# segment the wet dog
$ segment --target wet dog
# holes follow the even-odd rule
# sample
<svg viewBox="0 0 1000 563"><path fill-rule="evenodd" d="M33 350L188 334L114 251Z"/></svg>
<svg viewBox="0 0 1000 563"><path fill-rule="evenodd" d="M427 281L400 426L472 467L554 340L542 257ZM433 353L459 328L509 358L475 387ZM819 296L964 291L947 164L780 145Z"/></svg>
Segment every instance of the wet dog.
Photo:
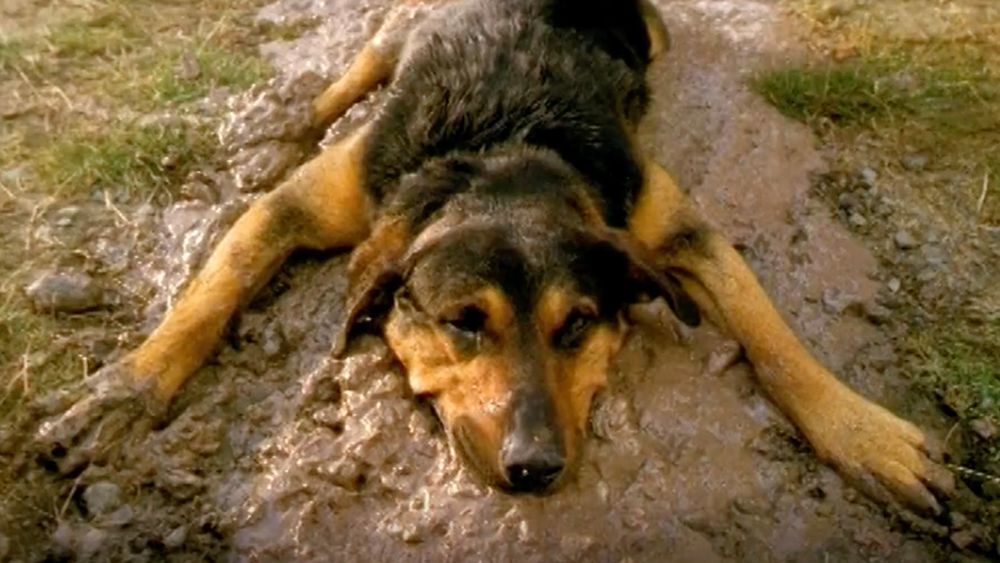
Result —
<svg viewBox="0 0 1000 563"><path fill-rule="evenodd" d="M140 347L82 384L78 402L42 425L36 438L52 461L66 472L92 460L97 445L120 439L144 413L158 414L218 345L228 321L294 249L353 249L349 266L348 315L334 353L348 353L351 335L364 326L377 328L405 369L412 392L429 397L458 451L489 483L513 491L547 491L571 477L580 457L593 395L601 388L627 328L623 310L640 300L663 296L680 321L696 326L704 314L739 340L770 397L807 437L819 456L874 495L936 510L935 492L950 492L952 476L933 461L939 454L920 430L853 392L822 367L793 335L740 256L719 232L702 219L662 167L642 153L635 131L648 103L646 68L669 48L667 31L649 0L403 1L340 79L315 101L315 125L326 125L377 85L389 81L386 106L366 124L301 167L292 177L255 203L233 227L159 327Z"/></svg>

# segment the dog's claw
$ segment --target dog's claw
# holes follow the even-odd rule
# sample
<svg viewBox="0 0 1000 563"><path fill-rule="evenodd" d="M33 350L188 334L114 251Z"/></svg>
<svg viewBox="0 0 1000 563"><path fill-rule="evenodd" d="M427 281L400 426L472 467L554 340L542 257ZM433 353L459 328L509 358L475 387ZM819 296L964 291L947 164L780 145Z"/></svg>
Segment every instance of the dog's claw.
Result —
<svg viewBox="0 0 1000 563"><path fill-rule="evenodd" d="M844 476L872 496L889 503L899 499L913 508L940 514L940 504L933 493L947 496L953 493L955 485L953 475L938 463L941 459L939 449L914 425L897 417L887 410L864 399L847 388L837 388L837 398L826 396L827 409L815 411L815 416L805 417L802 428L820 457L835 467Z"/></svg>
<svg viewBox="0 0 1000 563"><path fill-rule="evenodd" d="M60 390L35 402L36 411L49 417L40 424L33 440L41 461L63 474L71 473L94 461L100 461L123 444L126 435L141 437L152 427L152 415L160 414L151 410L152 402L143 400L148 391L135 386L121 364L113 364L102 369L66 390Z"/></svg>

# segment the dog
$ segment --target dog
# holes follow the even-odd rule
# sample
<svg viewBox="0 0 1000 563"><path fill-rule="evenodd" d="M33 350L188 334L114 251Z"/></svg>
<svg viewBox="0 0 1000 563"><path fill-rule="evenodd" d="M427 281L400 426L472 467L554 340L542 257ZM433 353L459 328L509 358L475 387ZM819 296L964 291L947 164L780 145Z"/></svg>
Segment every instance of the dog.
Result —
<svg viewBox="0 0 1000 563"><path fill-rule="evenodd" d="M626 333L626 307L649 298L663 297L681 322L696 326L704 315L738 339L770 398L793 421L821 458L876 498L938 512L936 495L953 491L953 476L939 464L941 452L919 429L847 388L811 356L787 325L739 254L696 210L661 166L643 153L635 134L650 99L645 73L652 61L669 51L669 35L656 9L646 0L404 0L341 76L315 102L315 126L323 128L379 84L388 83L386 107L342 141L326 148L275 189L256 201L230 230L156 330L138 348L81 383L74 402L41 424L35 438L49 460L65 473L97 459L108 446L163 413L172 397L218 346L228 322L295 249L353 249L348 267L347 316L333 354L348 354L352 335L367 327L377 329L404 368L413 394L429 398L456 450L487 483L512 492L548 492L572 478L583 448L591 404Z"/></svg>

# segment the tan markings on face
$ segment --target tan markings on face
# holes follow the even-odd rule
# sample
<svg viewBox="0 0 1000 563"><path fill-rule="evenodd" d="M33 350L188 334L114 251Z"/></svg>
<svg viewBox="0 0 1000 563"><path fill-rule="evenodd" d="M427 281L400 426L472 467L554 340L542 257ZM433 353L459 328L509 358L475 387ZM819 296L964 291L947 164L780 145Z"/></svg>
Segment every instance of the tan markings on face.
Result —
<svg viewBox="0 0 1000 563"><path fill-rule="evenodd" d="M606 323L593 325L587 330L578 347L570 349L561 349L553 342L575 315L596 318L598 311L596 303L590 298L577 295L570 290L557 287L545 289L540 299L536 311L537 322L546 344L542 348L548 356L547 363L551 368L549 385L554 396L559 423L562 428L568 459L575 461L579 454L579 442L585 431L594 394L607 384L607 371L611 361L620 347L624 333L620 322L610 326Z"/></svg>
<svg viewBox="0 0 1000 563"><path fill-rule="evenodd" d="M497 288L487 287L467 298L445 307L438 319L411 308L400 306L394 308L385 326L385 335L387 342L406 369L411 388L415 394L431 396L444 424L453 434L460 422L462 429L460 438L466 454L487 478L500 480L495 461L502 443L506 416L512 396L509 362L504 352L505 343L509 342L514 315L509 300ZM486 315L485 330L481 345L472 353L460 350L444 321L460 314L462 309L470 306L476 307Z"/></svg>

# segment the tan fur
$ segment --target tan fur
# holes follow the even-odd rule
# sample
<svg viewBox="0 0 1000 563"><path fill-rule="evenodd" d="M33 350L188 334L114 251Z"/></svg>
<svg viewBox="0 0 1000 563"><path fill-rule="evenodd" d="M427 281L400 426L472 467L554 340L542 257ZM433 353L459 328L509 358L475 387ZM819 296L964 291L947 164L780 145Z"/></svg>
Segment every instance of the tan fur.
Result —
<svg viewBox="0 0 1000 563"><path fill-rule="evenodd" d="M365 129L346 140L329 148L299 169L289 180L253 204L225 236L201 271L150 337L124 360L138 387L153 387L158 399L167 402L217 346L228 320L269 278L291 252L298 247L325 248L343 247L356 244L367 235L367 203L361 190L360 169L362 161Z"/></svg>
<svg viewBox="0 0 1000 563"><path fill-rule="evenodd" d="M925 486L947 493L955 487L949 473L928 458L934 449L919 429L859 395L840 382L808 352L783 319L743 259L722 235L701 220L667 173L653 161L647 161L646 182L630 226L635 236L658 254L660 266L680 276L686 290L706 310L713 311L744 348L768 394L807 436L819 455L876 496L889 500L883 485L915 505L937 510L938 504Z"/></svg>

